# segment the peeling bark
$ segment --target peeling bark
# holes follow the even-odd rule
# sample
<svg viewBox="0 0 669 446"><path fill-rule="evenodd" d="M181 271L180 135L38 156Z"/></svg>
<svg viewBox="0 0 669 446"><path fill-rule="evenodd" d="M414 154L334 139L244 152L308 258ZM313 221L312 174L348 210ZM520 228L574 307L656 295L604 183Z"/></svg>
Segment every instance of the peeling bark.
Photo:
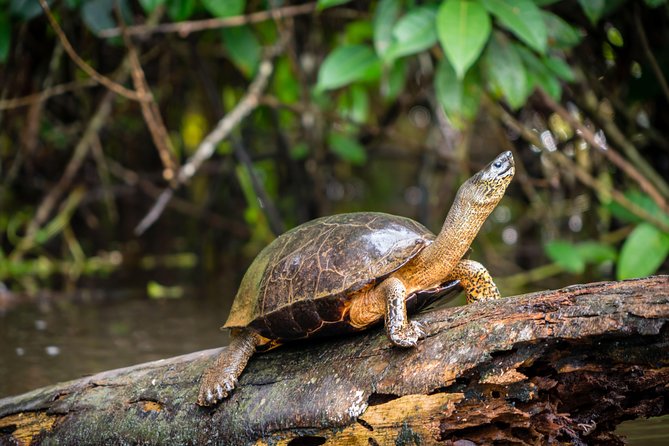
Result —
<svg viewBox="0 0 669 446"><path fill-rule="evenodd" d="M209 442L232 445L338 445L439 444L450 445L497 444L537 445L550 444L624 444L612 431L623 420L669 414L669 275L629 281L587 284L424 313L414 317L428 326L428 335L414 350L392 347L381 329L333 340L298 343L252 358L232 396L214 409L196 406L199 376L220 350L215 349L107 372L0 400L0 444L203 444Z"/></svg>

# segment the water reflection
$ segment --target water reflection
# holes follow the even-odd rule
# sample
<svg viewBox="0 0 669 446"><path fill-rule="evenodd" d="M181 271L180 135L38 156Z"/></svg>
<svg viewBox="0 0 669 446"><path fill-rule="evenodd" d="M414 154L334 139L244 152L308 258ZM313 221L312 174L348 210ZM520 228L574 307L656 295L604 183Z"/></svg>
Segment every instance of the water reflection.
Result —
<svg viewBox="0 0 669 446"><path fill-rule="evenodd" d="M119 299L84 303L61 299L48 305L20 304L0 317L0 397L22 393L29 390L106 370L169 357L223 345L228 341L227 334L219 331L230 305L220 294L197 290L188 290L182 299L150 299L142 292Z"/></svg>

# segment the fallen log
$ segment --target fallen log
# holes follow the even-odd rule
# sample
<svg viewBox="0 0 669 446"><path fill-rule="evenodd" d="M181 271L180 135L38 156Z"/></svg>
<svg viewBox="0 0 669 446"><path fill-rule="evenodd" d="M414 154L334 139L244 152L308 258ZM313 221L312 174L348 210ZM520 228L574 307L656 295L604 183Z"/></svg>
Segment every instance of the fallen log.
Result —
<svg viewBox="0 0 669 446"><path fill-rule="evenodd" d="M594 283L512 297L496 302L483 302L461 307L434 310L415 317L428 326L428 336L415 349L392 348L381 328L346 338L294 344L253 357L231 397L215 408L203 408L195 405L199 376L220 350L215 349L102 373L0 400L0 444L211 444L346 445L421 444L469 445L476 444L624 444L612 431L623 420L669 414L669 275L629 281Z"/></svg>

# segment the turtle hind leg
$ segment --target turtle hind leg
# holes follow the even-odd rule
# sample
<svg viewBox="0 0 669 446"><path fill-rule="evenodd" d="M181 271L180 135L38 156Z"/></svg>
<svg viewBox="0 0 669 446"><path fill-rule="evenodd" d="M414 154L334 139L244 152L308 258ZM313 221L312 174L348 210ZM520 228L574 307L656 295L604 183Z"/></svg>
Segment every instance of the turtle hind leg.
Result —
<svg viewBox="0 0 669 446"><path fill-rule="evenodd" d="M244 369L248 361L251 357L260 341L260 336L254 331L250 329L244 329L232 332L232 337L230 345L222 351L216 359L213 365L206 369L201 379L198 399L197 403L201 406L209 406L214 405L226 398L233 389L237 383L237 379Z"/></svg>
<svg viewBox="0 0 669 446"><path fill-rule="evenodd" d="M489 300L501 298L501 295L490 274L485 267L476 261L468 260L461 260L449 275L448 279L455 280L459 280L462 286L465 290L467 302L470 303L480 300Z"/></svg>

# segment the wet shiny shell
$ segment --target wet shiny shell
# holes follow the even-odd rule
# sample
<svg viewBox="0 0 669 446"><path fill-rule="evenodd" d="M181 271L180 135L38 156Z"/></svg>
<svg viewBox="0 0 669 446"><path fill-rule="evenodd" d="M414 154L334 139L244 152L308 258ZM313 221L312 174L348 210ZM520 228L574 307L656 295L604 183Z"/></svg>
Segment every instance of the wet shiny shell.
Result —
<svg viewBox="0 0 669 446"><path fill-rule="evenodd" d="M279 236L256 257L243 278L228 319L224 328L254 327L268 339L295 339L309 336L317 332L336 333L353 330L344 318L349 298L356 291L383 278L398 269L434 240L435 236L422 225L408 218L380 213L364 212L329 216L310 221Z"/></svg>

